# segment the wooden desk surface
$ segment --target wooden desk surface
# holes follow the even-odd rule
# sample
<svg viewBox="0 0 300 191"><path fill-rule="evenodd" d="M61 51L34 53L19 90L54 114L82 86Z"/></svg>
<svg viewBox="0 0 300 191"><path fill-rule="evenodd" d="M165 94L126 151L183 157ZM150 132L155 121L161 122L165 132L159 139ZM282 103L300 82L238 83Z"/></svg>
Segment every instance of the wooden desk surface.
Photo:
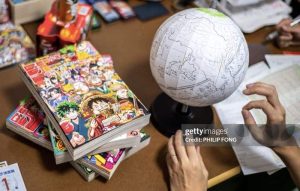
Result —
<svg viewBox="0 0 300 191"><path fill-rule="evenodd" d="M160 191L167 190L168 178L165 163L165 147L168 139L162 135L150 123L145 130L149 132L152 138L150 145L140 152L123 162L121 164L110 181L106 182L100 177L88 184L68 163L56 166L54 160L52 153L11 132L5 128L5 119L9 114L25 96L30 94L25 85L21 80L17 72L16 67L10 67L0 70L0 141L0 161L6 160L9 164L18 163L26 185L28 190L88 190L97 189L113 191L116 190L131 190ZM149 64L149 58L151 43L156 30L163 21L172 14L145 22L142 22L136 19L124 22L120 21L110 24L103 24L101 29L90 33L89 39L98 50L102 53L108 53L112 55L114 61L115 69L129 86L144 103L148 108L156 97L161 91L151 75ZM240 172L237 160L231 148L229 147L203 147L201 151L206 165L209 172L210 186L214 185L231 177ZM257 32L247 36L247 42L260 43L264 36L273 28L266 28ZM24 25L25 30L35 39L35 32L39 22L35 22ZM280 52L274 46L268 45L272 52ZM219 120L215 114L215 121Z"/></svg>

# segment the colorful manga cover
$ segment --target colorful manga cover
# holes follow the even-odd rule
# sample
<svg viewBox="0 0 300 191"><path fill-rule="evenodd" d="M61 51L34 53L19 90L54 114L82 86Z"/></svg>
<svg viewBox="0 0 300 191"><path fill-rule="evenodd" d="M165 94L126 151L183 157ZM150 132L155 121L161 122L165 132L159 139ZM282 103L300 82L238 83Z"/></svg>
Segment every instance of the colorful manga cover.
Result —
<svg viewBox="0 0 300 191"><path fill-rule="evenodd" d="M45 115L41 109L38 105L33 97L30 97L25 99L21 101L18 107L11 113L7 119L8 122L12 124L15 128L19 128L28 133L28 134L32 134L35 137L44 141L49 142L49 135L46 123ZM15 129L19 132L20 130Z"/></svg>
<svg viewBox="0 0 300 191"><path fill-rule="evenodd" d="M87 163L93 167L92 170L93 170L102 174L100 175L105 175L106 178L111 176L115 169L117 164L124 158L125 154L125 149L116 149L111 151L87 156L83 157L84 162L85 160L85 164Z"/></svg>
<svg viewBox="0 0 300 191"><path fill-rule="evenodd" d="M34 58L36 54L35 53L35 47L28 35L26 33L21 26L15 25L11 24L1 24L0 27L0 68L3 67L14 64L22 63Z"/></svg>
<svg viewBox="0 0 300 191"><path fill-rule="evenodd" d="M56 162L56 164L61 164L59 163L67 162L72 160L64 145L64 144L60 138L56 131L49 122L48 125L48 131L49 129L50 138L54 153ZM60 160L56 157L61 157L61 160Z"/></svg>
<svg viewBox="0 0 300 191"><path fill-rule="evenodd" d="M63 159L60 160L60 163L57 159L57 164L70 161L72 160L64 144L55 130L50 123L48 123L48 127L51 141L54 153L54 155L58 157L62 157ZM144 135L142 132L141 134L139 130L135 130L130 132L129 132L120 136L115 138L116 139L111 140L111 142L118 141L123 139L127 139L131 137L141 137L141 139ZM101 149L102 148L99 148L91 153L91 156L95 154L101 153L98 151L98 152L96 151ZM104 152L100 152L102 153L104 153Z"/></svg>
<svg viewBox="0 0 300 191"><path fill-rule="evenodd" d="M48 126L46 118L44 113L36 101L33 97L29 97L22 100L16 109L8 116L7 121L13 125L13 128L17 128L16 131L20 133L20 129L26 133L21 133L21 136L25 134L29 135L24 137L31 140L37 137L40 141L40 145L50 150L51 146L51 141L52 143L53 149L55 153L60 154L63 152L66 152L66 149L61 141L58 136L54 137L55 139L53 143L50 139L53 139L53 135L48 130ZM87 176L94 174L95 172L81 164L77 163Z"/></svg>
<svg viewBox="0 0 300 191"><path fill-rule="evenodd" d="M99 54L89 42L83 41L82 43L65 47L59 51L37 59L33 62L21 65L24 72L31 81L35 88L54 116L59 123L61 128L71 145L75 148L105 134L121 125L129 122L138 117L145 115L143 107L139 105L136 97L114 70L111 57Z"/></svg>

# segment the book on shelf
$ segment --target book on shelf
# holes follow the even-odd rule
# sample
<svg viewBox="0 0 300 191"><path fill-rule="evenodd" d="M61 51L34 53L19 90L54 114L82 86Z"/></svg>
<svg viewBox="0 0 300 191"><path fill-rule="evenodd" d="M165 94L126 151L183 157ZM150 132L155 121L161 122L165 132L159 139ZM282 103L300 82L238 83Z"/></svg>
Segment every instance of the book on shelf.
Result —
<svg viewBox="0 0 300 191"><path fill-rule="evenodd" d="M149 123L150 114L146 108L128 87L125 83L115 71L111 57L107 55L100 55L92 45L88 41L84 41L76 45L70 45L58 51L43 57L37 58L33 61L19 65L20 73L23 80L46 114L46 115L53 127L57 132L71 156L72 160L76 160L84 156L119 136L130 131L141 129Z"/></svg>

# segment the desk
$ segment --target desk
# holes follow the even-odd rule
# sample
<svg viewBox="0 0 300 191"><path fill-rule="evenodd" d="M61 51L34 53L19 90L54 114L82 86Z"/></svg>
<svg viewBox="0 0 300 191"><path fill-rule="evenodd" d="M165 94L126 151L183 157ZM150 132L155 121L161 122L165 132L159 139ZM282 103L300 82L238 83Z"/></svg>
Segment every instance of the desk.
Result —
<svg viewBox="0 0 300 191"><path fill-rule="evenodd" d="M0 70L0 127L0 161L6 160L9 164L18 163L26 185L28 190L94 190L127 190L160 191L167 190L168 184L167 170L165 164L165 147L167 142L167 138L163 136L150 124L146 127L146 131L150 133L152 139L149 146L135 155L123 162L121 164L110 181L106 182L100 177L88 184L68 163L56 166L54 160L52 153L19 136L5 128L5 120L8 115L29 92L17 73L16 67L11 67ZM138 97L139 97L148 108L161 91L151 75L149 64L149 58L151 43L156 30L159 26L170 14L144 23L136 19L124 22L120 21L110 24L104 24L100 30L90 32L89 39L93 45L102 53L108 53L112 55L114 61L115 69ZM212 186L233 176L240 173L239 165L231 147L203 147L201 151L203 157L209 173L209 186ZM248 42L259 43L271 28L266 28L257 32L247 36ZM32 39L35 39L35 32L39 22L35 22L24 25L25 30L28 32ZM280 51L269 44L270 49L274 52ZM169 3L164 2L168 8L170 9ZM215 123L219 122L215 114Z"/></svg>

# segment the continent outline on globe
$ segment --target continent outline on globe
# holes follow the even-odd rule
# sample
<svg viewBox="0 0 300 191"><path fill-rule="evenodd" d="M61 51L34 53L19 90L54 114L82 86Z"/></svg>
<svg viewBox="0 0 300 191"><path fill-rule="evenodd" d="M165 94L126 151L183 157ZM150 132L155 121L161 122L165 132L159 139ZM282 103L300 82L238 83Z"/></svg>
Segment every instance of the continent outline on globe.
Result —
<svg viewBox="0 0 300 191"><path fill-rule="evenodd" d="M226 16L216 10L210 9L200 9L194 8L179 12L168 19L163 23L157 31L152 46L150 56L150 65L153 76L162 90L175 100L184 104L192 106L207 106L223 100L232 94L243 81L249 62L249 54L247 44L243 35L237 25Z"/></svg>

